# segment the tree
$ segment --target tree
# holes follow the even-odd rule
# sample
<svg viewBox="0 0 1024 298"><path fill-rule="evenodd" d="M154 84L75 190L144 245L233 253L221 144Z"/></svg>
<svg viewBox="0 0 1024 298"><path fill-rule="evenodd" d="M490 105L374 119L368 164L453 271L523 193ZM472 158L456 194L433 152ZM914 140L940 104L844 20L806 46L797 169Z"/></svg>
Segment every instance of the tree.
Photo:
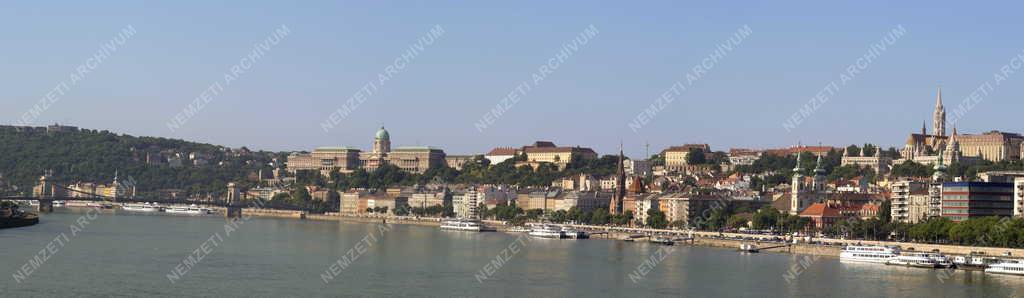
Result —
<svg viewBox="0 0 1024 298"><path fill-rule="evenodd" d="M698 164L706 164L706 159L704 150L697 148L690 148L686 157L687 160L687 164L697 165Z"/></svg>
<svg viewBox="0 0 1024 298"><path fill-rule="evenodd" d="M779 223L781 215L779 211L774 208L770 206L766 206L754 214L752 218L752 225L754 229L761 230L766 230L775 228Z"/></svg>
<svg viewBox="0 0 1024 298"><path fill-rule="evenodd" d="M621 226L628 225L633 222L634 218L634 214L633 214L632 210L627 210L622 214L612 216L611 221L612 224Z"/></svg>
<svg viewBox="0 0 1024 298"><path fill-rule="evenodd" d="M888 200L884 200L879 209L878 217L883 224L888 224L892 222L891 213L892 202Z"/></svg>
<svg viewBox="0 0 1024 298"><path fill-rule="evenodd" d="M748 223L748 220L742 216L738 215L733 215L728 219L727 224L727 226L732 229L746 228Z"/></svg>
<svg viewBox="0 0 1024 298"><path fill-rule="evenodd" d="M862 155L865 156L874 156L879 149L875 146L872 144L864 144L862 151Z"/></svg>
<svg viewBox="0 0 1024 298"><path fill-rule="evenodd" d="M652 228L659 229L663 229L667 227L669 223L664 213L657 209L652 208L647 211L647 217L645 225Z"/></svg>
<svg viewBox="0 0 1024 298"><path fill-rule="evenodd" d="M607 225L610 221L611 217L607 209L601 208L597 208L599 209L594 210L593 214L590 220L590 224L597 225Z"/></svg>
<svg viewBox="0 0 1024 298"><path fill-rule="evenodd" d="M927 177L931 176L933 171L930 167L908 160L903 163L896 165L892 168L891 174L896 177Z"/></svg>
<svg viewBox="0 0 1024 298"><path fill-rule="evenodd" d="M855 145L848 145L850 146L846 147L846 154L848 154L850 156L860 156L861 150L860 148Z"/></svg>
<svg viewBox="0 0 1024 298"><path fill-rule="evenodd" d="M307 203L312 199L310 194L306 188L307 187L298 187L293 193L292 197L294 202L298 204L301 203Z"/></svg>

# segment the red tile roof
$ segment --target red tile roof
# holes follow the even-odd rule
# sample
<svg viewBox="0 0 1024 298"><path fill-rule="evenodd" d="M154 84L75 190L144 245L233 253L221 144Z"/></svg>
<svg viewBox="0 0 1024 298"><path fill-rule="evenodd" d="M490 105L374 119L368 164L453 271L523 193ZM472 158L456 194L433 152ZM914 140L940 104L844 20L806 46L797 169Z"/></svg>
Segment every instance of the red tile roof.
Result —
<svg viewBox="0 0 1024 298"><path fill-rule="evenodd" d="M841 217L839 209L834 208L830 207L823 203L815 203L810 206L800 213L800 216L832 217Z"/></svg>

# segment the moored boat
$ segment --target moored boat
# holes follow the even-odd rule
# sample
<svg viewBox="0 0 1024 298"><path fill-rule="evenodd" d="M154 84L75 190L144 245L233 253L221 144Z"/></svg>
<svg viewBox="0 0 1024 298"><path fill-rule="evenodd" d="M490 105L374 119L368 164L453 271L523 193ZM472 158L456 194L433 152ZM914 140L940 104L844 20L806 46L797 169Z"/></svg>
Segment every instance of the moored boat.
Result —
<svg viewBox="0 0 1024 298"><path fill-rule="evenodd" d="M531 226L530 231L527 233L531 236L541 238L547 238L560 239L565 237L561 227L557 225L549 224L545 223L543 224L538 224Z"/></svg>
<svg viewBox="0 0 1024 298"><path fill-rule="evenodd" d="M527 227L519 226L514 226L509 228L505 231L512 233L527 233L530 231Z"/></svg>
<svg viewBox="0 0 1024 298"><path fill-rule="evenodd" d="M761 249L755 244L744 243L740 245L739 250L739 251L743 252L754 253L758 253Z"/></svg>
<svg viewBox="0 0 1024 298"><path fill-rule="evenodd" d="M122 210L128 211L139 212L160 212L164 209L155 203L147 203L141 204L127 204L129 203L122 204Z"/></svg>
<svg viewBox="0 0 1024 298"><path fill-rule="evenodd" d="M571 239L585 239L589 238L589 236L586 232L572 228L574 227L564 226L566 227L562 227L562 232L564 236L565 237Z"/></svg>
<svg viewBox="0 0 1024 298"><path fill-rule="evenodd" d="M1002 262L1003 261L999 259L994 257L987 257L980 254L973 253L968 255L956 256L953 258L953 262L957 269L974 270L983 270L989 267L990 265L995 264Z"/></svg>
<svg viewBox="0 0 1024 298"><path fill-rule="evenodd" d="M841 262L842 261L878 263L884 264L891 259L899 256L901 250L897 247L853 245L848 245L841 250L840 257Z"/></svg>
<svg viewBox="0 0 1024 298"><path fill-rule="evenodd" d="M658 244L667 245L671 246L675 244L675 243L672 239L665 237L658 236L651 239L650 242Z"/></svg>
<svg viewBox="0 0 1024 298"><path fill-rule="evenodd" d="M208 214L212 213L212 210L208 208L201 208L193 203L192 205L188 206L177 206L166 208L165 211L166 213L195 215Z"/></svg>
<svg viewBox="0 0 1024 298"><path fill-rule="evenodd" d="M1024 276L1024 260L1004 260L998 263L991 264L984 272L988 273L1001 274Z"/></svg>
<svg viewBox="0 0 1024 298"><path fill-rule="evenodd" d="M902 266L920 268L931 268L929 269L941 268L939 263L930 253L908 253L897 256L886 261L886 265Z"/></svg>
<svg viewBox="0 0 1024 298"><path fill-rule="evenodd" d="M479 220L469 219L452 219L443 221L440 227L443 230L466 231L475 232L479 232L483 230L483 226Z"/></svg>

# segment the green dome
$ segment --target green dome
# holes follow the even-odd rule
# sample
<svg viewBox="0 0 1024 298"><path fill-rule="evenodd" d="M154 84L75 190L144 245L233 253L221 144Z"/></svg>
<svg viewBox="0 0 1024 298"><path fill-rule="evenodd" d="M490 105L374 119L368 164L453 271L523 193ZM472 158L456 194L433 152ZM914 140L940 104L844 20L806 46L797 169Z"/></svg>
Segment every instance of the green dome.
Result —
<svg viewBox="0 0 1024 298"><path fill-rule="evenodd" d="M390 138L389 133L385 130L386 129L382 126L380 130L376 133L375 137L376 139L389 140Z"/></svg>

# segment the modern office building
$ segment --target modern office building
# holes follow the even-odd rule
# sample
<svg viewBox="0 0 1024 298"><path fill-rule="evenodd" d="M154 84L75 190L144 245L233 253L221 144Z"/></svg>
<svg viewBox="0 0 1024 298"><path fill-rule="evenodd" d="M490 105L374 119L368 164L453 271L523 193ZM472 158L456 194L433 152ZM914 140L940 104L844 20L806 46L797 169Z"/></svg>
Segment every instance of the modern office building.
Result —
<svg viewBox="0 0 1024 298"><path fill-rule="evenodd" d="M942 205L941 209L942 217L958 222L972 218L991 216L1009 217L1013 215L1014 209L1014 183L992 182L947 182L942 184Z"/></svg>

